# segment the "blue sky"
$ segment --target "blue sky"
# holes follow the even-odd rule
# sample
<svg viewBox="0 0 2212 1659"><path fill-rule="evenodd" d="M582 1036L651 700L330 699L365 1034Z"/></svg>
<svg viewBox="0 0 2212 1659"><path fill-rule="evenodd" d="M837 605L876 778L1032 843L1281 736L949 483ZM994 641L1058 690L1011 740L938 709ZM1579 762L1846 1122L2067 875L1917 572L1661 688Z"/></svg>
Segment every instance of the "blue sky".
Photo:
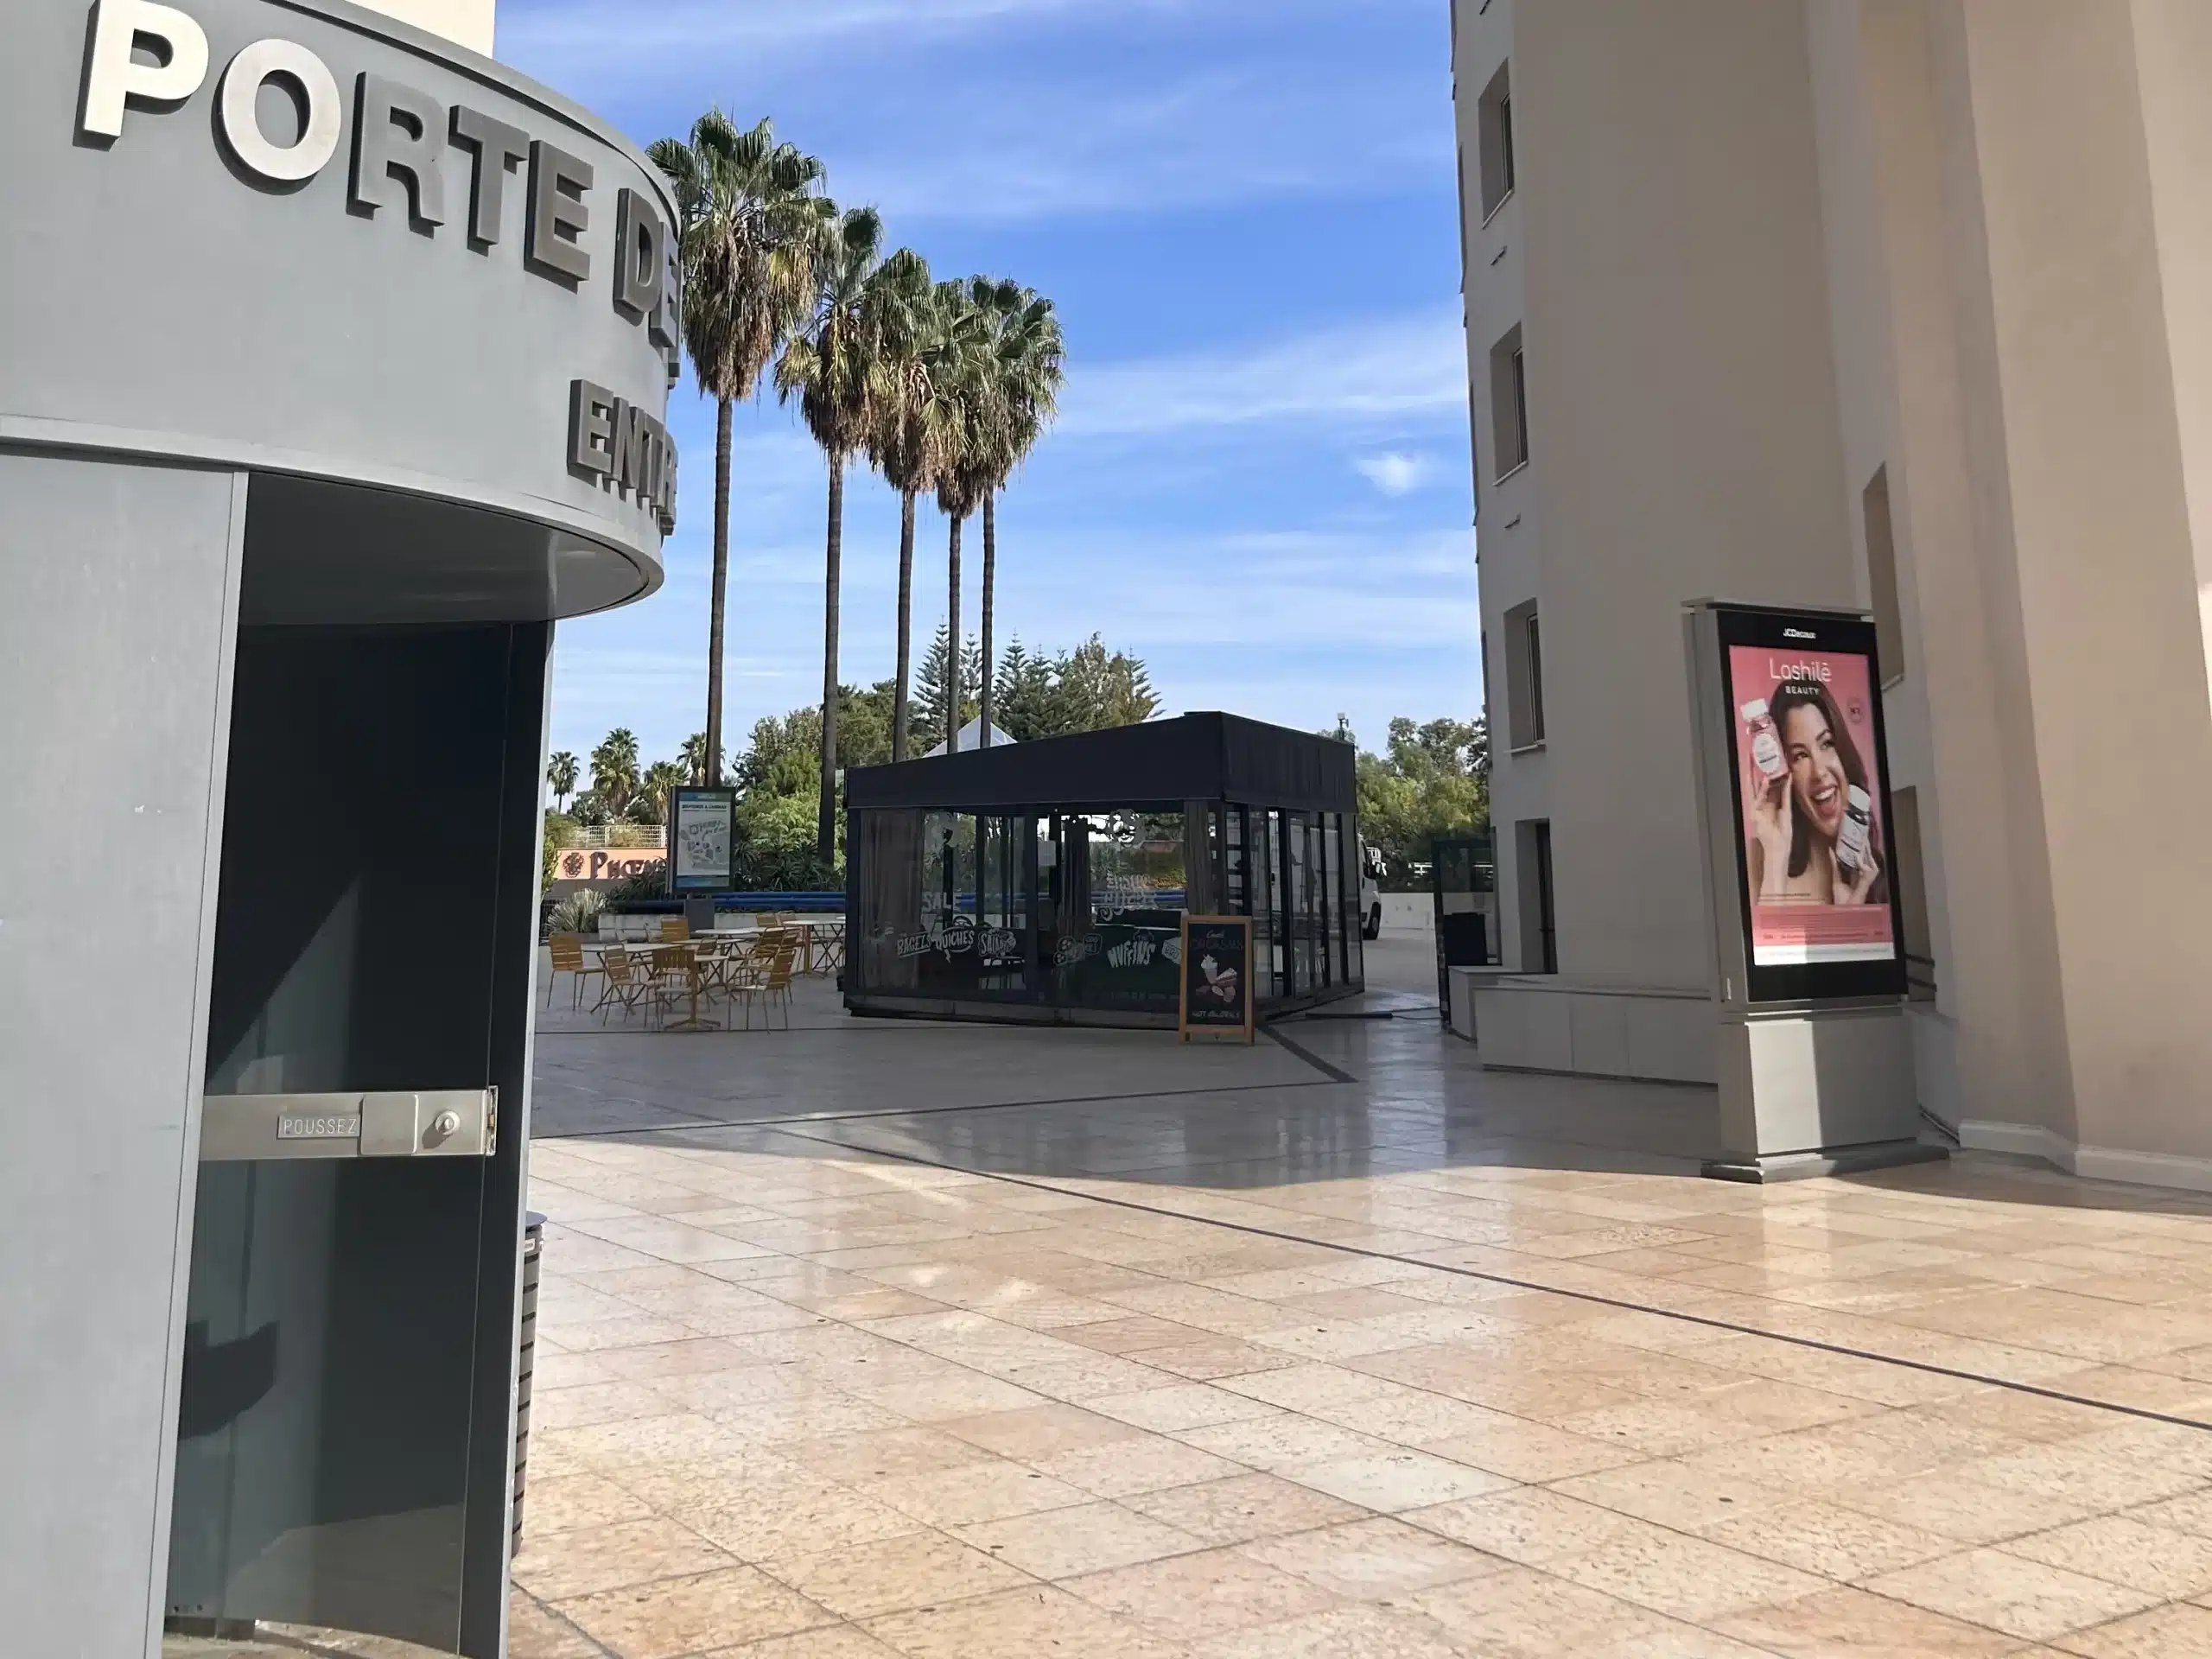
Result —
<svg viewBox="0 0 2212 1659"><path fill-rule="evenodd" d="M1303 728L1330 726L1341 710L1371 747L1393 715L1470 716L1481 702L1446 6L1439 0L502 0L499 55L608 117L639 142L680 132L713 103L747 123L760 115L823 161L840 203L871 202L940 275L1010 275L1055 298L1071 344L1063 416L1001 504L997 634L1058 651L1094 632L1146 658L1166 712L1220 708ZM755 719L819 699L824 476L819 454L772 397L738 413L725 724L734 754ZM683 497L664 590L639 606L561 628L555 677L554 746L583 753L612 726L630 726L653 760L703 725L714 412L687 381L673 396L670 423L683 449ZM893 673L898 503L877 480L849 488L841 671L849 683ZM944 614L944 518L926 510L916 569L918 649ZM980 560L971 527L963 616L976 628Z"/></svg>

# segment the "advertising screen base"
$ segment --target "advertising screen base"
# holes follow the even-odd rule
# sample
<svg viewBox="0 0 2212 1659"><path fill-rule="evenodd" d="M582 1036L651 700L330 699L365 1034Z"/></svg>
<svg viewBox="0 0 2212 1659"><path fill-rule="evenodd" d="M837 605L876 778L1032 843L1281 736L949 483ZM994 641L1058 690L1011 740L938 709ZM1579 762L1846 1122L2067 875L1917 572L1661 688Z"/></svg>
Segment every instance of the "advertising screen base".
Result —
<svg viewBox="0 0 2212 1659"><path fill-rule="evenodd" d="M1920 1143L1910 1039L1901 1007L1889 1005L1761 1011L1723 1015L1717 1032L1721 1155L1702 1166L1708 1178L1765 1182L1836 1174L1942 1158L1946 1149Z"/></svg>

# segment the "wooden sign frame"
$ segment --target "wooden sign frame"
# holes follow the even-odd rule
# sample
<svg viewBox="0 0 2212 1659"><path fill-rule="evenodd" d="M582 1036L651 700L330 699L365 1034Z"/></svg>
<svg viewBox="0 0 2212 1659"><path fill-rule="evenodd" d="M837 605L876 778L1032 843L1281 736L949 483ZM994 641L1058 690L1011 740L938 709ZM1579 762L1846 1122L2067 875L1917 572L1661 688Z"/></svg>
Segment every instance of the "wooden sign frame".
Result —
<svg viewBox="0 0 2212 1659"><path fill-rule="evenodd" d="M1178 963L1178 1039L1187 1043L1194 1032L1205 1036L1238 1034L1249 1046L1256 1045L1256 975L1254 959L1255 937L1254 918L1248 916L1198 915L1185 913L1180 923L1181 958ZM1205 1023L1193 1025L1190 1019L1190 950L1192 925L1236 926L1243 932L1243 1022L1240 1027Z"/></svg>

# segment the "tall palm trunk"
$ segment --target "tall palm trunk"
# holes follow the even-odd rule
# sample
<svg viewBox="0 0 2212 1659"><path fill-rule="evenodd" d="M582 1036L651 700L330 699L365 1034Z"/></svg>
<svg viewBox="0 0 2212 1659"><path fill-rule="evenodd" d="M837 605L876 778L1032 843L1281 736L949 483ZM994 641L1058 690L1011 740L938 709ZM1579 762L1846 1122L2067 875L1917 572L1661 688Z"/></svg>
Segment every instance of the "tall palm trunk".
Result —
<svg viewBox="0 0 2212 1659"><path fill-rule="evenodd" d="M993 710L994 646L993 636L995 555L995 491L986 493L982 504L983 556L981 601L981 673L979 688L980 747L988 748L991 740Z"/></svg>
<svg viewBox="0 0 2212 1659"><path fill-rule="evenodd" d="M726 596L728 556L733 430L733 403L727 398L718 403L710 613L710 630L706 731L706 785L710 787L721 785L721 773Z"/></svg>
<svg viewBox="0 0 2212 1659"><path fill-rule="evenodd" d="M897 626L897 662L892 750L893 763L907 759L909 717L909 687L911 669L912 586L916 529L916 495L912 491L902 492Z"/></svg>
<svg viewBox="0 0 2212 1659"><path fill-rule="evenodd" d="M959 513L949 514L949 596L948 661L946 671L946 747L949 753L957 751L957 740L961 726L963 680L961 639L961 569L963 518Z"/></svg>
<svg viewBox="0 0 2212 1659"><path fill-rule="evenodd" d="M833 452L830 456L825 590L823 697L821 722L817 855L825 873L835 861L836 728L839 696L838 657L840 622L842 505L844 491L843 457Z"/></svg>

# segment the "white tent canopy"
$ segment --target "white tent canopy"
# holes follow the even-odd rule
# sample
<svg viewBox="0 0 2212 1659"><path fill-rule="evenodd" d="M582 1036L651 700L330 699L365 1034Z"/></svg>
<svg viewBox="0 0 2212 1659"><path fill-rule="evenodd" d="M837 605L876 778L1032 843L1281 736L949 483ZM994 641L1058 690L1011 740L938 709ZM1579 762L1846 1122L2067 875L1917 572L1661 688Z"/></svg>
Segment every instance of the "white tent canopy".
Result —
<svg viewBox="0 0 2212 1659"><path fill-rule="evenodd" d="M981 716L965 724L956 735L955 747L960 751L974 751L984 747L982 740ZM995 722L988 747L1011 747L1014 741ZM947 745L940 742L921 758L935 758L948 753Z"/></svg>

